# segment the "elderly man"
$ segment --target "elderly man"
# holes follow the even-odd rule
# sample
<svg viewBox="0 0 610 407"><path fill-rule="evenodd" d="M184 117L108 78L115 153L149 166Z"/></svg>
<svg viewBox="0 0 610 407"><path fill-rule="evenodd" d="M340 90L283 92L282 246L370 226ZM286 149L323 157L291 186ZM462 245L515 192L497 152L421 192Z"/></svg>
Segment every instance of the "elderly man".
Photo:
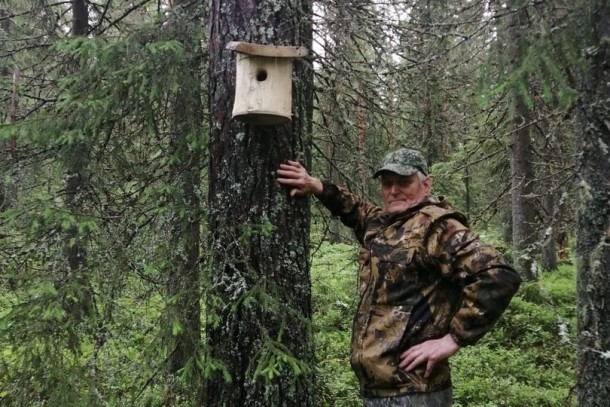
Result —
<svg viewBox="0 0 610 407"><path fill-rule="evenodd" d="M424 157L416 150L402 148L385 156L374 177L380 179L384 207L380 208L331 183L312 177L296 160L279 165L277 181L290 189L290 196L314 195L346 225L354 230L361 247L359 258L359 285L360 301L353 323L351 365L359 380L365 406L450 406L452 398L451 381L448 359L462 347L476 343L496 322L518 289L521 280L518 274L492 246L482 243L468 227L464 216L454 211L444 199L430 195L432 184Z"/></svg>

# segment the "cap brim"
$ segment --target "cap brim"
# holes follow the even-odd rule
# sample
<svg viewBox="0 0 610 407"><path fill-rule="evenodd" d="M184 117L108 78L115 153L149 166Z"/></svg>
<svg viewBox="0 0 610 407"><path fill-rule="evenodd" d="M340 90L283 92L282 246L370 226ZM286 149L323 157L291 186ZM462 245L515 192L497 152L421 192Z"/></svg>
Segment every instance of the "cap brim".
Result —
<svg viewBox="0 0 610 407"><path fill-rule="evenodd" d="M384 172L391 172L403 176L409 176L418 172L420 170L415 167L399 165L395 164L388 164L378 169L374 174L372 178L377 178Z"/></svg>

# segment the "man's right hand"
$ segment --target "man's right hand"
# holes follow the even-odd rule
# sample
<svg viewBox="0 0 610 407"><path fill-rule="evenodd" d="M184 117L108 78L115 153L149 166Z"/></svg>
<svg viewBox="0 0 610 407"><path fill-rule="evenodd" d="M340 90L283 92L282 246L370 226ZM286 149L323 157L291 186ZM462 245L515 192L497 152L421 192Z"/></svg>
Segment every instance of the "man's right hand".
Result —
<svg viewBox="0 0 610 407"><path fill-rule="evenodd" d="M301 196L308 194L320 195L323 191L323 183L317 178L310 176L306 169L298 162L289 160L287 163L280 164L277 174L278 175L277 182L285 186L290 187L290 197Z"/></svg>

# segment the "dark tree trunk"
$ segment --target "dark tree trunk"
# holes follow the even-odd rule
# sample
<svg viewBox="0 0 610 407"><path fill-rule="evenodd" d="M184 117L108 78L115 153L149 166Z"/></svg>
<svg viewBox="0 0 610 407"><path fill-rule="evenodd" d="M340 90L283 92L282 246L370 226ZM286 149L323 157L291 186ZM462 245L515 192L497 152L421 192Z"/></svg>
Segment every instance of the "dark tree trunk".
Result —
<svg viewBox="0 0 610 407"><path fill-rule="evenodd" d="M366 158L367 154L365 142L366 126L366 116L365 101L363 95L359 95L357 101L356 115L357 129L357 139L358 161L358 165L359 185L362 196L368 196L368 185L369 171L366 165Z"/></svg>
<svg viewBox="0 0 610 407"><path fill-rule="evenodd" d="M516 266L526 280L536 280L537 276L533 254L536 237L535 230L535 212L533 196L533 187L534 177L532 163L529 128L530 119L528 110L523 103L521 96L516 95L516 109L517 117L511 140L511 153L512 191L511 195L512 205L512 216L513 244Z"/></svg>
<svg viewBox="0 0 610 407"><path fill-rule="evenodd" d="M175 8L169 29L172 33L171 37L180 42L191 56L188 60L190 74L181 77L180 89L174 102L174 111L169 153L174 163L170 166L169 183L173 189L168 198L170 218L171 241L168 242L171 259L169 263L167 286L168 305L167 318L164 322L168 355L167 366L170 375L175 375L181 369L189 366L192 380L188 387L196 392L201 385L202 378L196 361L201 353L201 292L199 267L201 214L200 183L202 163L203 134L205 130L203 124L203 107L201 101L201 82L200 77L201 61L198 42L199 22L195 14L197 4L186 0L177 0L172 4ZM168 394L167 404L174 404L174 396L182 390L176 386L178 381L172 381Z"/></svg>
<svg viewBox="0 0 610 407"><path fill-rule="evenodd" d="M64 251L66 258L67 267L63 275L59 276L58 286L62 287L69 283L74 287L70 290L78 294L66 295L64 299L66 309L77 321L81 321L93 311L93 293L86 270L86 244L87 236L78 230L78 223L81 218L87 174L87 165L89 154L89 144L85 136L76 138L67 145L64 152L65 174L64 178L65 196L65 205L74 218L74 224L68 228L65 237ZM85 0L72 0L72 37L83 36L87 34L88 24L88 9ZM79 68L75 60L73 69L78 70ZM80 346L74 342L72 346Z"/></svg>
<svg viewBox="0 0 610 407"><path fill-rule="evenodd" d="M540 170L541 176L540 188L543 195L542 202L542 229L540 235L540 243L541 249L540 258L541 270L552 271L557 270L557 229L560 223L558 218L559 206L555 203L557 202L552 172L552 163L550 159L545 163L543 163ZM542 137L547 138L549 130L549 122L545 117L539 120L538 127ZM549 142L544 145L546 156L553 157L553 153Z"/></svg>
<svg viewBox="0 0 610 407"><path fill-rule="evenodd" d="M578 299L578 358L577 377L579 406L596 407L607 406L610 399L610 196L610 154L608 148L610 144L610 70L608 66L610 59L610 4L602 0L590 0L586 8L590 13L592 42L582 49L588 50L589 70L582 78L577 144L580 148L578 171L577 241L576 246L578 281L577 285Z"/></svg>
<svg viewBox="0 0 610 407"><path fill-rule="evenodd" d="M471 214L472 200L471 186L472 178L470 174L470 165L466 162L464 172L464 177L463 177L465 189L465 201L466 214L469 218Z"/></svg>
<svg viewBox="0 0 610 407"><path fill-rule="evenodd" d="M557 265L556 224L553 220L553 215L555 212L555 197L552 192L548 192L543 198L543 208L546 214L546 220L545 224L546 226L542 233L541 250L541 269L548 271L552 271L557 270Z"/></svg>
<svg viewBox="0 0 610 407"><path fill-rule="evenodd" d="M326 143L326 154L328 161L328 179L335 183L338 183L338 171L334 168L336 155L335 152L335 142L334 138L335 132L331 131L329 139ZM339 218L330 216L328 229L329 235L329 242L332 244L340 243L341 239L340 230L341 232L341 224ZM334 106L331 106L328 110L328 116L331 116L330 112ZM337 127L333 119L333 130L336 130ZM329 121L325 120L325 124L331 121L332 117Z"/></svg>
<svg viewBox="0 0 610 407"><path fill-rule="evenodd" d="M512 209L512 222L514 261L516 266L526 280L537 280L537 275L533 253L536 240L536 231L534 198L534 171L533 167L530 134L531 119L530 110L525 101L525 96L521 94L516 85L513 91L514 109L514 123L511 135L511 173L512 189L511 193ZM509 30L509 36L512 46L511 54L515 70L522 64L527 45L524 36L529 26L526 8L522 6L513 12L514 13ZM516 4L521 2L512 2Z"/></svg>
<svg viewBox="0 0 610 407"><path fill-rule="evenodd" d="M7 103L6 110L8 113L8 121L13 124L16 120L18 97L18 69L16 66L13 75L13 93L11 99ZM7 209L11 206L12 200L10 184L6 182L3 176L0 176L0 211ZM9 156L8 152L10 149L10 156L13 160L16 159L16 150L12 147L16 144L14 138L6 145L3 143L0 144L0 159L5 160L9 163ZM9 33L11 26L10 12L0 8L0 30L7 34ZM11 75L11 70L6 66L0 70L0 75L4 77ZM7 117L1 117L3 124ZM11 164L7 164L9 169Z"/></svg>
<svg viewBox="0 0 610 407"><path fill-rule="evenodd" d="M211 252L209 289L207 293L206 360L206 404L212 406L314 406L313 359L311 339L311 300L309 266L309 232L310 222L309 199L293 199L277 184L275 172L279 164L289 159L298 159L309 169L310 163L313 71L310 59L295 59L293 79L293 114L291 123L272 127L257 127L230 120L235 87L235 55L224 47L231 40L278 45L312 46L312 6L309 0L298 0L290 2L242 0L225 1L211 0L210 5L210 89L209 248Z"/></svg>
<svg viewBox="0 0 610 407"><path fill-rule="evenodd" d="M421 101L422 125L421 134L424 152L429 168L434 164L444 161L444 153L443 148L446 136L444 129L447 124L447 118L443 116L442 79L438 72L447 68L442 65L448 63L443 56L448 52L444 49L443 41L439 41L437 36L433 35L435 23L439 22L439 18L443 13L443 8L447 5L443 2L427 0L419 3L419 17L427 31L421 34L422 52L421 59L427 61L422 66L423 87Z"/></svg>
<svg viewBox="0 0 610 407"><path fill-rule="evenodd" d="M87 5L85 0L72 0L73 15L72 26L72 34L75 36L79 36L86 35L88 30L88 10Z"/></svg>

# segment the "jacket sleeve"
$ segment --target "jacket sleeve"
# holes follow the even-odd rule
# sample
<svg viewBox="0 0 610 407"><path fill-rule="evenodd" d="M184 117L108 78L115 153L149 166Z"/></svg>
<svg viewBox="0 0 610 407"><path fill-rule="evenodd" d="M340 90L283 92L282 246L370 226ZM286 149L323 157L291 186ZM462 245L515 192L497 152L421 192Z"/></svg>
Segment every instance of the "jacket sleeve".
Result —
<svg viewBox="0 0 610 407"><path fill-rule="evenodd" d="M455 219L444 219L427 242L429 260L435 268L439 269L443 276L452 280L462 288L462 303L451 321L449 333L459 346L464 346L474 344L489 331L507 307L520 286L521 278L517 271L507 263L499 252L492 246L481 242L475 234Z"/></svg>
<svg viewBox="0 0 610 407"><path fill-rule="evenodd" d="M339 187L330 182L323 181L323 192L317 197L322 204L330 211L333 216L339 216L343 224L354 229L357 239L362 243L366 226L366 222L369 217L381 211L381 208L373 204L367 202L358 196L351 193L344 188Z"/></svg>

